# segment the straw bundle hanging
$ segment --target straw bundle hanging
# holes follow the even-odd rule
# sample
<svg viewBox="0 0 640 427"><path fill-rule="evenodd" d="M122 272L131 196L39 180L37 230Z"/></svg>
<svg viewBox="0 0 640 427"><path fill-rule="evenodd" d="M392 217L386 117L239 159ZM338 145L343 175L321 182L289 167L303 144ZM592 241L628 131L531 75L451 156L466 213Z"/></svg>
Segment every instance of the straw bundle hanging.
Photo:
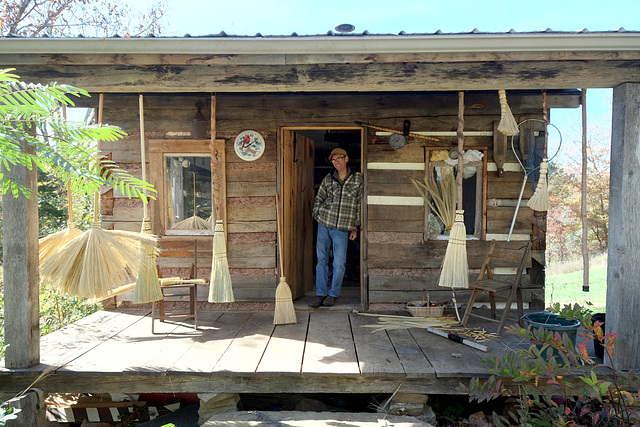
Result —
<svg viewBox="0 0 640 427"><path fill-rule="evenodd" d="M499 92L499 96L501 112L501 119L498 125L498 130L505 135L509 136L517 134L519 131L517 123L507 102L506 91L502 88Z"/></svg>
<svg viewBox="0 0 640 427"><path fill-rule="evenodd" d="M235 302L227 257L226 241L223 223L222 219L216 219L213 241L213 247L212 264L210 280L210 289L208 301L214 303ZM215 144L216 132L216 98L213 94L211 97L211 147L212 167L211 171L212 177L212 193L214 201L215 214L216 218L222 218L222 205L221 198L220 179L218 175L218 155L224 156L224 150L219 154Z"/></svg>
<svg viewBox="0 0 640 427"><path fill-rule="evenodd" d="M284 274L282 239L280 216L279 196L276 192L276 208L278 240L278 247L280 255L279 269L280 273L280 281L276 289L275 302L274 325L285 324L292 324L297 323L297 319L292 299L292 294L290 288L285 279Z"/></svg>
<svg viewBox="0 0 640 427"><path fill-rule="evenodd" d="M543 155L544 157L540 165L539 178L534 194L529 200L527 204L528 207L535 211L548 211L550 207L549 202L547 183L547 179L548 161L547 157L548 135L548 123L549 125L548 112L546 102L546 91L542 91L543 101L543 117L546 128L544 134L544 144Z"/></svg>
<svg viewBox="0 0 640 427"><path fill-rule="evenodd" d="M143 265L137 277L133 298L133 303L144 303L162 300L163 296L158 277L158 272L156 266L156 252L154 248L145 247L140 249L140 256L143 261ZM144 136L145 132L144 125L144 114L143 95L139 94L140 132L141 156L142 180L146 182L146 150ZM152 235L152 231L148 214L148 205L147 201L143 201L143 219L141 227L141 234Z"/></svg>
<svg viewBox="0 0 640 427"><path fill-rule="evenodd" d="M539 179L534 194L529 200L527 204L528 207L535 211L539 211L544 212L549 210L550 206L549 202L547 178L548 164L546 156L540 164Z"/></svg>
<svg viewBox="0 0 640 427"><path fill-rule="evenodd" d="M141 250L152 252L157 249L157 242L154 236L131 232L116 230L101 230L98 217L100 196L97 191L94 195L94 202L93 221L90 229L66 244L57 252L55 257L49 257L43 263L40 270L42 280L50 283L62 293L80 297L95 298L105 295L121 285L128 283L134 277L138 275L140 268L144 266L147 260L141 260L139 255ZM102 123L103 100L104 96L100 93L99 108L99 124ZM100 151L100 141L98 141L98 154Z"/></svg>
<svg viewBox="0 0 640 427"><path fill-rule="evenodd" d="M231 279L229 270L223 224L221 220L217 220L214 233L213 242L213 248L212 265L210 281L210 287L208 301L212 303L227 303L235 301L233 292Z"/></svg>

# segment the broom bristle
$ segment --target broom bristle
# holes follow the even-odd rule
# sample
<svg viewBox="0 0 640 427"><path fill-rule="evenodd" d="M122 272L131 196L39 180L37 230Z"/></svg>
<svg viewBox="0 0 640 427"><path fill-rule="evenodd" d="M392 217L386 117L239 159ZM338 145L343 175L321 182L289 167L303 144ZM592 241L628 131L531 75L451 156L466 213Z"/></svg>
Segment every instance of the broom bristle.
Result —
<svg viewBox="0 0 640 427"><path fill-rule="evenodd" d="M141 248L140 256L144 264L141 268L136 281L133 299L133 303L145 303L163 300L163 294L161 289L156 266L156 251L148 248ZM151 226L149 218L145 216L142 223L141 230L141 234L152 235Z"/></svg>
<svg viewBox="0 0 640 427"><path fill-rule="evenodd" d="M297 319L292 299L292 294L289 286L286 282L285 277L281 277L278 285L276 289L274 318L273 325L288 324L292 324L297 323Z"/></svg>
<svg viewBox="0 0 640 427"><path fill-rule="evenodd" d="M547 175L548 163L546 157L542 162L540 166L539 180L537 184L536 189L533 195L529 200L527 204L532 210L542 212L548 211L550 207L548 193Z"/></svg>
<svg viewBox="0 0 640 427"><path fill-rule="evenodd" d="M172 229L177 230L194 230L211 229L211 223L206 219L194 215L194 216L188 218L179 222L172 226Z"/></svg>
<svg viewBox="0 0 640 427"><path fill-rule="evenodd" d="M517 134L519 132L518 125L508 105L506 95L506 91L501 89L499 92L499 96L501 112L501 119L498 125L497 129L505 135L509 136Z"/></svg>
<svg viewBox="0 0 640 427"><path fill-rule="evenodd" d="M43 281L51 283L59 292L79 297L94 298L101 297L107 294L117 287L130 282L133 277L137 276L141 268L145 268L150 260L141 260L139 251L144 250L154 254L158 245L155 236L123 231L111 231L103 230L94 224L92 228L69 242L56 253L56 257L49 257L43 263L40 270Z"/></svg>
<svg viewBox="0 0 640 427"><path fill-rule="evenodd" d="M74 222L69 222L67 229L58 232L42 238L39 241L39 263L41 264L50 256L67 243L82 234L82 231L76 228Z"/></svg>
<svg viewBox="0 0 640 427"><path fill-rule="evenodd" d="M210 287L208 301L212 303L227 303L235 301L228 264L224 234L221 222L217 221L213 241L213 248L212 267L210 279Z"/></svg>
<svg viewBox="0 0 640 427"><path fill-rule="evenodd" d="M464 224L464 220L463 211L458 210L456 213L456 219L451 229L438 285L443 287L456 288L468 288L468 265L466 247L466 228Z"/></svg>

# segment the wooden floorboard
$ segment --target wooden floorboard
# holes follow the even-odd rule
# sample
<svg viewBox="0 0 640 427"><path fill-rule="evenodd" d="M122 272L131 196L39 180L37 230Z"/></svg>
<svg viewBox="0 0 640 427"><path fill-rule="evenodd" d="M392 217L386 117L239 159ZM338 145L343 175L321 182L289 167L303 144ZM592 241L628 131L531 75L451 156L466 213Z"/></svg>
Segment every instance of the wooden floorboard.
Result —
<svg viewBox="0 0 640 427"><path fill-rule="evenodd" d="M192 322L156 322L156 334L152 334L149 310L130 312L100 311L41 339L41 363L33 368L18 370L0 369L0 392L20 392L40 374L51 367L63 367L38 380L38 384L48 392L101 392L153 393L158 392L208 392L212 390L243 393L392 393L402 384L402 391L421 393L455 393L456 386L475 376L488 376L488 366L480 362L493 352L501 354L529 343L508 332L487 342L491 352L485 353L430 333L423 329L404 329L376 330L365 326L379 323L377 317L363 316L332 306L333 309L297 310L298 324L273 326L273 311L199 311L198 330L192 328Z"/></svg>
<svg viewBox="0 0 640 427"><path fill-rule="evenodd" d="M277 325L273 333L263 356L256 371L257 374L270 374L295 375L300 375L302 368L302 361L304 352L309 319L309 313L297 313L297 324Z"/></svg>
<svg viewBox="0 0 640 427"><path fill-rule="evenodd" d="M388 335L385 330L380 330L376 331L372 328L364 327L367 325L373 325L377 323L377 319L373 317L367 317L356 314L349 314L353 336L360 372L364 375L372 375L395 376L404 377L405 373L401 362Z"/></svg>
<svg viewBox="0 0 640 427"><path fill-rule="evenodd" d="M306 375L329 375L356 374L360 373L355 351L348 314L343 312L318 310L311 312L306 346L302 366L302 373Z"/></svg>
<svg viewBox="0 0 640 427"><path fill-rule="evenodd" d="M269 312L254 312L242 327L213 369L213 374L221 374L232 372L237 375L250 374L254 374L264 353L274 328L273 321L273 313Z"/></svg>

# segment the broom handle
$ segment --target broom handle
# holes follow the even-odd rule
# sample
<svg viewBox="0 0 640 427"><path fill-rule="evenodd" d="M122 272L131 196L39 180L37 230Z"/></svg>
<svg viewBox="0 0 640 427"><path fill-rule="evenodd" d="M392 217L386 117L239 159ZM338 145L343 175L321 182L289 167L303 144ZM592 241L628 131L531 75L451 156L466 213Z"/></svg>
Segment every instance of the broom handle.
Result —
<svg viewBox="0 0 640 427"><path fill-rule="evenodd" d="M280 272L280 277L284 277L284 269L282 259L283 253L281 233L280 214L280 209L279 196L277 192L275 196L276 202L276 206L277 228L278 250L279 250L280 258L279 268Z"/></svg>
<svg viewBox="0 0 640 427"><path fill-rule="evenodd" d="M216 95L212 94L211 97L211 114L210 118L211 126L211 140L210 147L212 159L212 190L214 202L214 209L215 215L212 217L216 220L223 220L221 213L220 188L220 184L218 174L218 155L216 151L216 145L215 143L217 130L216 119Z"/></svg>
<svg viewBox="0 0 640 427"><path fill-rule="evenodd" d="M100 195L99 188L94 195L94 202L93 223L97 223L98 221ZM103 116L103 112L104 94L100 93L99 97L98 120L98 126L100 127L102 124ZM97 156L100 161L101 142L98 138L97 143ZM101 170L101 164L98 165L99 170Z"/></svg>
<svg viewBox="0 0 640 427"><path fill-rule="evenodd" d="M458 113L457 120L458 120L457 133L458 166L457 183L457 210L463 210L462 201L463 172L464 162L463 156L464 136L464 91L458 91Z"/></svg>
<svg viewBox="0 0 640 427"><path fill-rule="evenodd" d="M194 212L194 216L196 216L196 205L197 207L196 200L196 174L197 173L193 172L193 200Z"/></svg>
<svg viewBox="0 0 640 427"><path fill-rule="evenodd" d="M73 205L72 188L71 183L69 180L67 183L67 190L68 212L68 224L74 223L73 210ZM65 104L62 104L62 116L65 124L67 120L67 109Z"/></svg>
<svg viewBox="0 0 640 427"><path fill-rule="evenodd" d="M143 94L139 94L139 104L140 126L140 133L141 155L142 179L144 181L146 181L146 159L145 142L144 113L143 98ZM143 201L143 219L148 217L148 202ZM143 192L146 197L147 194L146 189L144 189Z"/></svg>
<svg viewBox="0 0 640 427"><path fill-rule="evenodd" d="M395 134L404 135L403 131L399 131L394 129L373 125L368 124L361 122L356 122L356 124L376 130L393 133ZM447 143L437 138L436 138L414 133L408 133L407 137L408 136L429 141L436 142Z"/></svg>

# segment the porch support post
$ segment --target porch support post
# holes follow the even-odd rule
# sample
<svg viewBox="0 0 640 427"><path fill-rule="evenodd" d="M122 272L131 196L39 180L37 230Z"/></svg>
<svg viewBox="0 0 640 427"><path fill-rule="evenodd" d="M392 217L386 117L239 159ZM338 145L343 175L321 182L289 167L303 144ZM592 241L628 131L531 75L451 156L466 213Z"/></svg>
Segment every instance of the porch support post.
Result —
<svg viewBox="0 0 640 427"><path fill-rule="evenodd" d="M640 264L637 259L640 248L640 226L638 220L640 213L640 198L638 194L640 187L640 83L627 83L613 88L612 129L610 179L608 260L606 310L606 332L613 332L617 334L613 363L616 368L625 370L640 369L640 317L637 312L640 305Z"/></svg>
<svg viewBox="0 0 640 427"><path fill-rule="evenodd" d="M9 191L2 196L3 220L3 268L4 290L5 341L8 346L5 355L5 368L27 368L40 362L39 307L38 216L37 173L34 165L32 170L17 164L2 173L33 191L30 200L21 194L17 198Z"/></svg>

